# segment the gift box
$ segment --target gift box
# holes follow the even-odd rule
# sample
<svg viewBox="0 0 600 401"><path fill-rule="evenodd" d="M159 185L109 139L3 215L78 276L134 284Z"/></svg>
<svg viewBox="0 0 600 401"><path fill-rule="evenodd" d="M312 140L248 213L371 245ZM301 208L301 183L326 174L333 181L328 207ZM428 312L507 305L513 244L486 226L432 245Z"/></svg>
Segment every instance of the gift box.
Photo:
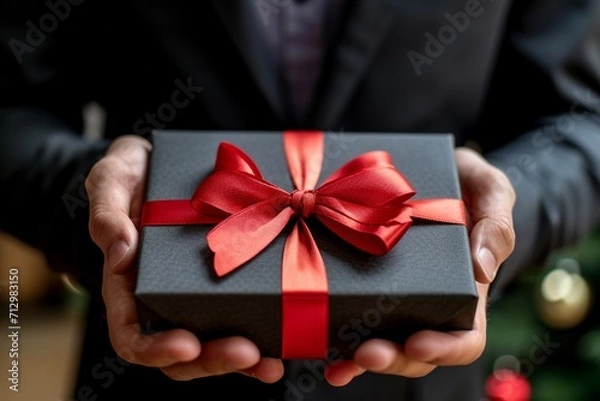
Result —
<svg viewBox="0 0 600 401"><path fill-rule="evenodd" d="M280 132L226 132L156 131L152 137L153 144L143 213L135 294L142 327L149 332L177 328L189 329L203 341L234 335L244 336L256 343L263 355L289 359L350 358L358 346L369 338L384 338L402 343L413 332L424 329L445 330L471 330L478 301L469 248L466 212L462 203L454 157L454 139L452 134Z"/></svg>

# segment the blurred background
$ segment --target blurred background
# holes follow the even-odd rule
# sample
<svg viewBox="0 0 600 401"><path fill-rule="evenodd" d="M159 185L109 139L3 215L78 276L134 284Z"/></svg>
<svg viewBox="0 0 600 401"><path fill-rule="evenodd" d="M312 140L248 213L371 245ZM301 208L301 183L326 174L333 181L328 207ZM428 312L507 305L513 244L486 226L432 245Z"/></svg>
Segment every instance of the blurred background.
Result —
<svg viewBox="0 0 600 401"><path fill-rule="evenodd" d="M590 237L571 247L553 252L543 266L535 266L520 277L508 291L505 297L491 307L489 318L487 351L484 356L490 375L496 370L508 369L519 371L529 384L532 391L531 401L591 401L600 400L600 387L597 382L600 377L600 291L600 230L596 230Z"/></svg>
<svg viewBox="0 0 600 401"><path fill-rule="evenodd" d="M50 270L41 254L15 239L0 232L0 323L2 328L0 338L0 369L2 373L0 391L0 400L5 401L17 400L24 401L71 401L70 389L73 385L83 329L83 319L88 301L87 294L74 285L66 278ZM20 327L18 340L19 382L19 393L8 390L7 371L11 363L9 352L12 342L10 338L9 322L8 287L9 273L10 269L18 269L19 283L19 299L18 322Z"/></svg>
<svg viewBox="0 0 600 401"><path fill-rule="evenodd" d="M483 357L488 370L488 384L496 394L500 393L505 401L527 401L525 387L531 390L530 401L585 401L600 400L600 388L597 384L600 375L600 303L594 298L600 291L600 229L591 236L570 248L558 251L551 255L543 266L533 266L516 281L501 300L490 307L487 349ZM2 302L0 348L2 372L6 372L10 342L6 334L8 325L7 284L10 269L19 269L19 322L21 327L19 342L20 392L10 392L5 382L0 388L0 400L47 401L63 401L72 400L70 393L78 360L79 349L88 298L86 293L65 277L50 271L41 255L13 238L0 233L0 293ZM512 379L498 383L499 372L514 372Z"/></svg>

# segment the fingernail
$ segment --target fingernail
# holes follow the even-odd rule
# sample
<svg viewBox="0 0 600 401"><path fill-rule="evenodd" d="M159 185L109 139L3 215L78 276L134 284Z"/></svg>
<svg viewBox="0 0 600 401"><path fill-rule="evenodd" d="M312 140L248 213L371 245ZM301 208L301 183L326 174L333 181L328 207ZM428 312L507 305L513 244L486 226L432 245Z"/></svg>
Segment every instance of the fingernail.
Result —
<svg viewBox="0 0 600 401"><path fill-rule="evenodd" d="M495 277L497 269L496 268L496 262L494 257L490 251L486 248L481 248L478 252L477 256L479 261L479 263L482 268L485 275L489 282L493 281Z"/></svg>
<svg viewBox="0 0 600 401"><path fill-rule="evenodd" d="M108 263L111 269L113 269L120 264L121 261L123 260L130 248L130 246L123 240L119 240L110 246L108 253Z"/></svg>

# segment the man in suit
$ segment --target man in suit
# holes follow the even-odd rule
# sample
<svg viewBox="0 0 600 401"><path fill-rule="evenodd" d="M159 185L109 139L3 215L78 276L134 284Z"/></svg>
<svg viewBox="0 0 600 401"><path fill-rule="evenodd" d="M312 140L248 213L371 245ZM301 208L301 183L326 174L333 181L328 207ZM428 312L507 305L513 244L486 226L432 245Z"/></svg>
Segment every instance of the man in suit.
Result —
<svg viewBox="0 0 600 401"><path fill-rule="evenodd" d="M597 1L495 1L459 0L410 2L393 0L217 1L193 2L156 0L112 3L89 0L14 1L1 4L0 101L0 228L43 250L54 270L70 273L88 288L92 297L77 383L72 396L76 400L114 400L132 392L147 399L206 397L214 391L222 398L313 400L479 400L483 381L477 360L485 345L486 299L497 299L519 271L542 260L549 251L583 238L600 219L600 30ZM235 337L202 344L189 332L176 330L152 336L140 333L133 298L134 272L131 267L137 251L137 228L150 144L145 137L154 128L210 130L279 130L297 128L344 131L448 132L456 134L458 171L474 224L470 236L475 272L481 297L474 331L453 333L419 332L402 345L374 339L358 348L353 360L323 366L261 357L251 341ZM93 100L107 112L102 139L83 139L82 107ZM480 154L466 147L475 143Z"/></svg>

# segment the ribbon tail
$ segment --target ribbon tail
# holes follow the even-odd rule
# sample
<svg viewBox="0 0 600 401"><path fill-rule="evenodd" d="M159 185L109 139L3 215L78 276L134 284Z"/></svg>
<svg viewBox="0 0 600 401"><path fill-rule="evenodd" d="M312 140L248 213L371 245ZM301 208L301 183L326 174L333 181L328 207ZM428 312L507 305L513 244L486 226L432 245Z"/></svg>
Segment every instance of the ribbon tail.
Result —
<svg viewBox="0 0 600 401"><path fill-rule="evenodd" d="M287 238L283 254L282 279L282 357L286 359L325 359L327 355L329 324L328 319L329 313L328 290L327 276L323 259L308 227L302 219L298 219L291 233Z"/></svg>
<svg viewBox="0 0 600 401"><path fill-rule="evenodd" d="M406 202L406 205L411 207L411 217L430 221L469 226L469 220L467 211L463 200L448 198L440 198L438 199L427 199L411 200Z"/></svg>
<svg viewBox="0 0 600 401"><path fill-rule="evenodd" d="M214 253L214 267L218 276L223 276L231 272L257 255L276 238L288 223L294 212L287 204L287 198L275 198L255 204L225 219L211 230L207 235L207 242L210 248Z"/></svg>

